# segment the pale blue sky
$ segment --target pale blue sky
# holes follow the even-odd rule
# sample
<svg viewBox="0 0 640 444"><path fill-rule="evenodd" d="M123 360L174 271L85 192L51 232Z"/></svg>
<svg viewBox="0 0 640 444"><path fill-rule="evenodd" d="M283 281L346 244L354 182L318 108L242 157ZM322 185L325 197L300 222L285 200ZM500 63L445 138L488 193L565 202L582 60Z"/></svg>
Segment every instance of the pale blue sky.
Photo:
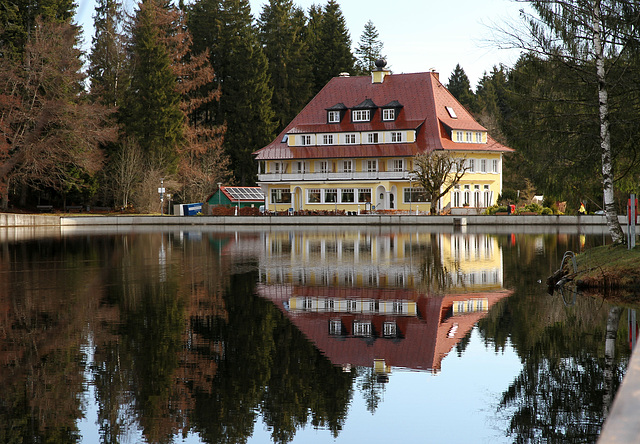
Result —
<svg viewBox="0 0 640 444"><path fill-rule="evenodd" d="M490 71L494 65L502 63L511 67L518 57L517 51L500 49L493 43L494 25L518 20L519 10L523 5L512 0L457 0L441 1L417 0L402 0L374 2L370 0L338 0L348 25L354 49L359 40L366 22L371 19L380 35L380 39L384 44L384 53L388 59L389 66L394 73L423 72L433 68L441 74L441 81L445 83L458 62L462 66L474 86L485 71ZM76 21L85 28L84 40L88 49L93 33L92 26L95 4L95 0L77 0L78 6ZM327 0L294 0L294 3L306 10L313 4L325 5ZM267 0L250 0L254 17L258 17ZM131 11L138 0L122 0Z"/></svg>

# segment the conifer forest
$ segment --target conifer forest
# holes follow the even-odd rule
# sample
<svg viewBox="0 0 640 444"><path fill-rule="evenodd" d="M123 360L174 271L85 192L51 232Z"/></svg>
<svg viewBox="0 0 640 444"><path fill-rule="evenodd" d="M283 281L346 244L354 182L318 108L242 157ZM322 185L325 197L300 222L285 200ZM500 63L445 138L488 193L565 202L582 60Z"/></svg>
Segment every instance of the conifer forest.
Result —
<svg viewBox="0 0 640 444"><path fill-rule="evenodd" d="M19 210L46 204L61 208L72 205L90 205L159 213L158 187L162 180L174 203L202 202L217 189L217 184L255 186L257 167L252 153L269 143L329 80L341 73L369 75L376 59L388 57L393 71L393 54L386 54L374 24L370 20L362 30L348 30L338 1L330 0L303 10L292 0L268 0L254 16L247 0L140 0L131 11L125 11L121 0L97 0L89 51L82 51L80 26L72 20L77 5L71 0L1 0L0 15L0 209ZM591 210L601 209L613 214L622 212L629 192L639 192L640 158L637 141L640 130L640 4L629 0L527 1L517 27L501 26L496 44L519 48L522 54L513 66L489 65L481 79L469 79L459 64L452 73L441 73L441 81L498 141L516 150L504 162L503 202L526 201L536 194L545 196L545 207L567 201L567 213L585 201Z"/></svg>

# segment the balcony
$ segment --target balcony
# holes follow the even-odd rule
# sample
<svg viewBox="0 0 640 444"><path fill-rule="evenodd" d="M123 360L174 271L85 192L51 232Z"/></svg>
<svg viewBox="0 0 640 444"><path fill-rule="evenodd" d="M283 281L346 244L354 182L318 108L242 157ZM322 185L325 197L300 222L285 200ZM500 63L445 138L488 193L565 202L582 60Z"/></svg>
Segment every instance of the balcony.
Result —
<svg viewBox="0 0 640 444"><path fill-rule="evenodd" d="M270 173L258 175L258 182L265 182L270 183L285 182L326 181L366 180L409 180L409 172L405 171L391 172L342 172L320 173Z"/></svg>

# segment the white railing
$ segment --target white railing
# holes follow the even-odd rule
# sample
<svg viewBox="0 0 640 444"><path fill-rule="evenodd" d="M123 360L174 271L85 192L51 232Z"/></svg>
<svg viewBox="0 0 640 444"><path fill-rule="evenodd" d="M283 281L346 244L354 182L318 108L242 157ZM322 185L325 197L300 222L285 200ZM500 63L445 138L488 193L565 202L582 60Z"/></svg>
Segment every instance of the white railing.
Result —
<svg viewBox="0 0 640 444"><path fill-rule="evenodd" d="M394 172L377 172L348 172L326 173L276 173L258 174L258 182L287 182L310 181L322 181L367 180L409 180L409 173L404 171Z"/></svg>

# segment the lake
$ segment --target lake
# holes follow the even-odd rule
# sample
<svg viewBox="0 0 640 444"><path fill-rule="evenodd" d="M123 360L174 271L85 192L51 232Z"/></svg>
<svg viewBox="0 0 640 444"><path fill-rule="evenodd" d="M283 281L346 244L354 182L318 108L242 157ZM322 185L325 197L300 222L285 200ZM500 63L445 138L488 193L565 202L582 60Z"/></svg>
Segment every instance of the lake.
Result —
<svg viewBox="0 0 640 444"><path fill-rule="evenodd" d="M18 228L0 231L0 442L109 443L268 443L427 442L432 443L595 442L624 373L631 353L630 337L636 335L635 311L611 305L601 298L571 293L549 295L544 282L559 266L565 251L581 252L608 241L605 227L402 227L249 228L217 227L41 230L37 236Z"/></svg>

